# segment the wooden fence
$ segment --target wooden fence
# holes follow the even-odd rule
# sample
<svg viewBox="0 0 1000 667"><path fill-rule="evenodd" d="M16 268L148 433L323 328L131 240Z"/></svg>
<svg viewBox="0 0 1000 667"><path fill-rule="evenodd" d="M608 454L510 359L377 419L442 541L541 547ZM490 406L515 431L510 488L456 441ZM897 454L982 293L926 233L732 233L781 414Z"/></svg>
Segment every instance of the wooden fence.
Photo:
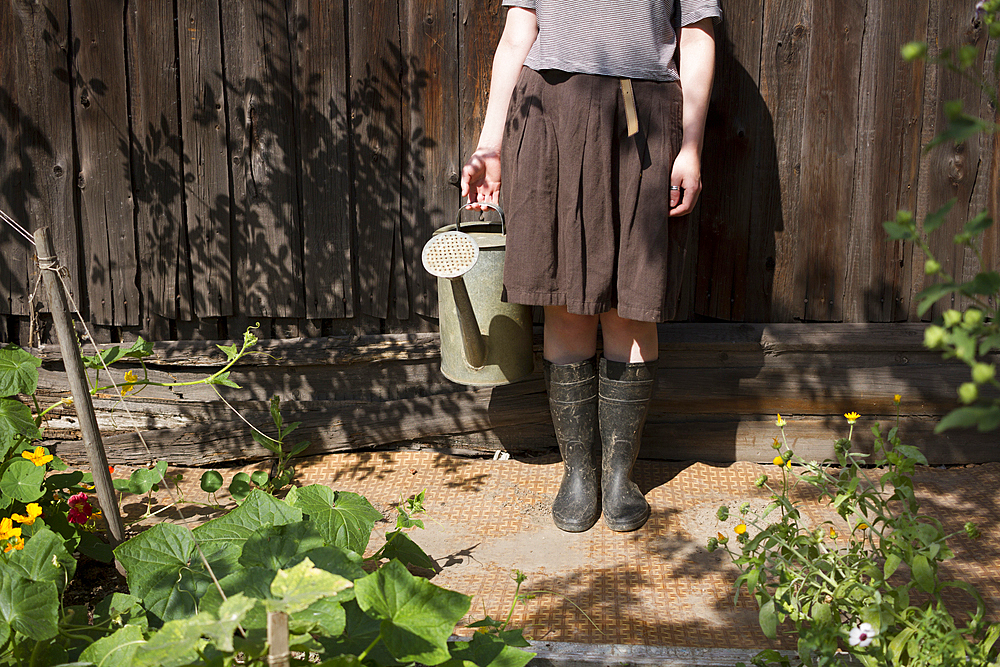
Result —
<svg viewBox="0 0 1000 667"><path fill-rule="evenodd" d="M84 312L106 340L142 334L155 340L237 336L249 321L263 321L262 337L425 331L434 327L435 285L420 267L419 249L434 229L451 221L459 205L458 172L476 140L485 106L491 55L504 21L500 0L1 0L0 30L6 50L0 66L0 207L30 229L49 225ZM750 322L916 322L913 294L923 287L922 263L909 245L887 241L881 225L900 207L925 213L956 197L951 226L984 207L996 211L1000 144L993 138L920 150L942 126L941 101L960 97L969 111L996 115L976 86L933 67L902 62L898 47L912 38L928 40L934 50L964 41L991 50L967 0L723 0L725 20L718 30L719 64L704 155L705 190L699 210L675 230L672 252L685 285L675 319ZM30 248L3 225L0 229L0 336L16 340L24 335L36 273ZM949 269L968 274L971 257L952 250L948 233L936 248ZM988 263L998 257L995 233L983 249Z"/></svg>

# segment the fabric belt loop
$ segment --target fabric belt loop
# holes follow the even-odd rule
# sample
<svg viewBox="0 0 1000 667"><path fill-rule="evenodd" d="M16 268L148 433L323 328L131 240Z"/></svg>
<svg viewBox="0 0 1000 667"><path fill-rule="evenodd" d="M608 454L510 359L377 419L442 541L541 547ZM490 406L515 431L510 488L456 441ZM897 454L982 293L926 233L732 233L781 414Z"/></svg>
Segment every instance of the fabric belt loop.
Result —
<svg viewBox="0 0 1000 667"><path fill-rule="evenodd" d="M620 82L625 108L628 136L634 136L638 131L638 120L633 91L631 80L627 78L621 78Z"/></svg>

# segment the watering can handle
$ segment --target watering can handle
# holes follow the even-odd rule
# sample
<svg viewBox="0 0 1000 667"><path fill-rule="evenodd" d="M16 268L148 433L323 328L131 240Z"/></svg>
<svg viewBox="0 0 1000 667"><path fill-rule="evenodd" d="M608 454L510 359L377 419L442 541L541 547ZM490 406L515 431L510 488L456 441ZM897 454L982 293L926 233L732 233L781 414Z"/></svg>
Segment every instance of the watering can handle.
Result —
<svg viewBox="0 0 1000 667"><path fill-rule="evenodd" d="M500 217L501 229L501 234L506 235L505 217L503 211L499 205L487 202L479 202L478 204L484 207L493 209L498 212ZM464 211L469 209L470 204L466 204L459 208L455 225L457 231L461 231L460 227L462 222L461 218Z"/></svg>

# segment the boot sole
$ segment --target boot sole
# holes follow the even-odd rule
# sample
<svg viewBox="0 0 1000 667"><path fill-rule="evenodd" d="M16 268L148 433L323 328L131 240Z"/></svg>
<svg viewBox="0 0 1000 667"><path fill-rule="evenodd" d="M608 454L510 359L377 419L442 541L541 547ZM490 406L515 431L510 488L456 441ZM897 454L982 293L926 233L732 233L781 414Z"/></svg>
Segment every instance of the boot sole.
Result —
<svg viewBox="0 0 1000 667"><path fill-rule="evenodd" d="M615 532L630 532L636 530L644 525L648 520L650 516L650 509L647 505L645 512L638 517L625 520L609 519L605 514L604 521L605 525L611 530Z"/></svg>
<svg viewBox="0 0 1000 667"><path fill-rule="evenodd" d="M561 531L572 533L578 533L585 532L594 526L599 518L599 516L594 517L592 521L576 522L564 521L559 519L553 515L553 522Z"/></svg>

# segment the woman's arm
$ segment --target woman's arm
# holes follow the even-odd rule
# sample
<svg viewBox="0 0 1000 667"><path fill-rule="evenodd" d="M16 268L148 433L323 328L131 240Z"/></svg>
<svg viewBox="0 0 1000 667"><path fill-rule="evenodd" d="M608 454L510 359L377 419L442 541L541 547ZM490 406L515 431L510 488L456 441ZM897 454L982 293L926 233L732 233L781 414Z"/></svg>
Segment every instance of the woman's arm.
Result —
<svg viewBox="0 0 1000 667"><path fill-rule="evenodd" d="M498 195L501 183L500 166L500 152L507 110L513 90L525 59L538 33L535 11L512 6L508 11L505 27L494 57L488 102L483 126L477 148L462 170L461 193L472 204L479 202L498 203Z"/></svg>
<svg viewBox="0 0 1000 667"><path fill-rule="evenodd" d="M683 189L670 191L671 216L682 216L691 212L701 192L701 155L706 120L714 73L715 44L712 18L708 18L681 28L678 43L680 54L680 78L683 91L683 138L680 151L674 163L671 176L671 184Z"/></svg>

